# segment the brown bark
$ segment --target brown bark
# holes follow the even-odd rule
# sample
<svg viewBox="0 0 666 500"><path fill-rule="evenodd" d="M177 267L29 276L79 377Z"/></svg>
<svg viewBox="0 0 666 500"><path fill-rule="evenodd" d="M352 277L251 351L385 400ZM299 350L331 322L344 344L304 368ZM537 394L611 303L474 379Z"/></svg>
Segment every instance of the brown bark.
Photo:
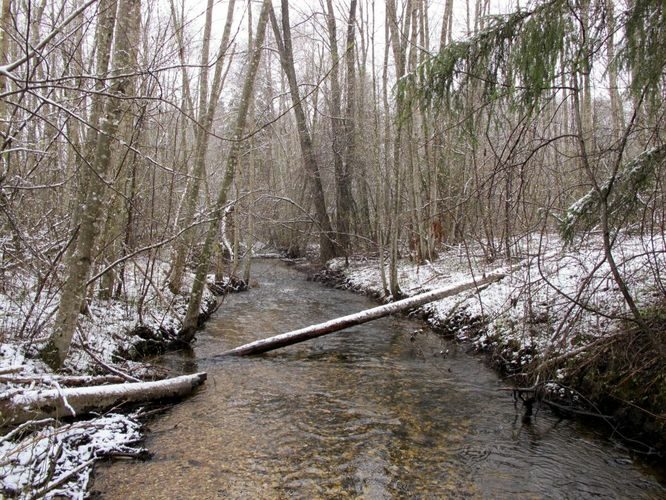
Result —
<svg viewBox="0 0 666 500"><path fill-rule="evenodd" d="M327 0L327 24L331 56L331 109L332 141L336 187L336 239L340 250L346 255L350 249L350 241L351 221L353 210L352 184L353 142L354 123L353 114L355 99L355 32L356 0L352 0L350 6L345 53L347 73L347 99L344 119L342 115L340 75L339 67L340 59L337 44L337 32L334 8L331 0Z"/></svg>
<svg viewBox="0 0 666 500"><path fill-rule="evenodd" d="M357 106L356 91L356 77L355 70L356 48L355 33L357 0L351 0L347 28L346 51L346 101L344 127L345 151L345 156L343 176L341 180L340 202L344 209L343 213L345 228L340 233L350 233L352 225L352 215L355 211L355 205L352 193L352 180L355 174L357 161L355 147L356 143L355 136L356 131L354 111ZM345 239L349 248L350 234L345 234Z"/></svg>
<svg viewBox="0 0 666 500"><path fill-rule="evenodd" d="M276 40L283 70L287 77L296 120L304 168L310 181L316 214L316 218L320 233L320 259L323 263L336 256L336 246L333 237L331 224L326 208L326 204L320 172L317 162L311 136L309 131L298 88L294 64L289 17L289 6L287 0L281 0L282 20L282 33L281 35L272 7L270 11L271 22Z"/></svg>
<svg viewBox="0 0 666 500"><path fill-rule="evenodd" d="M11 9L10 0L0 0L0 3L2 7L0 11L0 65L3 65L9 62L9 31L11 24ZM7 76L0 76L0 94L3 94L7 89ZM5 110L5 104L4 99L0 99L0 119L4 120ZM5 133L4 124L0 132Z"/></svg>

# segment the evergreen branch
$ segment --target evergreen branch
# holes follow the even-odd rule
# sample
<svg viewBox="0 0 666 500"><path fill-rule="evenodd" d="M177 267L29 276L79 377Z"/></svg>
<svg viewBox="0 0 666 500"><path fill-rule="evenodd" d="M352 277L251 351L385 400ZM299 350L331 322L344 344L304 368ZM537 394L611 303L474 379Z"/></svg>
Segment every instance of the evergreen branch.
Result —
<svg viewBox="0 0 666 500"><path fill-rule="evenodd" d="M598 223L601 203L607 202L609 206L609 217L615 218L624 217L633 212L639 204L638 194L645 189L655 177L655 173L666 160L666 144L643 152L624 166L617 176L608 178L599 190L593 189L575 202L567 209L565 215L560 221L560 234L566 242L570 243L578 230L590 229Z"/></svg>

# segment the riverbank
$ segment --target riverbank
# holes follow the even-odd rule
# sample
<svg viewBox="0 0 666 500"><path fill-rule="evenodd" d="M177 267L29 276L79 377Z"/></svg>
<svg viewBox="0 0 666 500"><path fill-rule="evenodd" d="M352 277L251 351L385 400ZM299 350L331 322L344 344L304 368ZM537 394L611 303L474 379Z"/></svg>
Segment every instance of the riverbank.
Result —
<svg viewBox="0 0 666 500"><path fill-rule="evenodd" d="M644 332L628 319L629 311L604 259L601 245L593 240L577 247L565 247L557 237L528 242L522 249L522 265L503 280L475 290L425 305L412 313L425 319L434 330L465 343L478 352L486 353L491 364L514 382L517 387L530 388L518 395L531 405L543 400L560 413L598 419L615 436L623 437L635 450L649 454L662 454L666 448L666 364L664 360L666 313L663 283L657 280L659 267L664 268L664 243L628 238L619 246L616 258L650 332ZM481 277L503 266L501 262L488 263L480 249L461 246L441 252L436 261L419 265L408 260L400 261L398 275L402 295L408 296L455 284L475 276ZM378 258L333 259L315 278L337 287L373 296L386 302Z"/></svg>
<svg viewBox="0 0 666 500"><path fill-rule="evenodd" d="M479 356L468 354L423 327L423 322L400 317L385 317L351 329L257 357L224 359L217 354L248 342L373 307L373 299L305 281L303 274L277 260L253 262L253 277L258 283L248 294L232 294L199 334L190 356L168 355L161 362L175 370L205 370L210 378L203 391L150 422L151 431L146 443L155 458L144 462L118 461L97 467L91 493L103 498L195 498L199 499L244 498L549 498L553 496L613 498L658 498L664 491L651 471L625 451L599 439L575 422L561 422L545 411L526 424L512 405L510 393L496 390L505 385Z"/></svg>
<svg viewBox="0 0 666 500"><path fill-rule="evenodd" d="M104 377L115 382L160 379L166 375L162 370L145 361L145 356L160 353L174 347L187 307L187 294L172 294L167 286L168 265L161 261L136 259L125 267L123 289L118 298L103 300L95 296L89 298L85 311L79 318L78 329L62 372L55 375L39 358L39 351L51 335L53 322L60 296L59 288L52 283L36 283L29 273L16 272L0 293L0 397L5 399L31 391L63 390L72 383L87 385L95 384ZM117 456L143 458L149 454L140 445L143 435L141 419L143 414L140 408L128 413L117 408L99 416L75 420L44 418L7 428L4 436L0 437L0 495L4 498L60 497L83 498L86 493L93 465L98 459ZM216 301L210 290L205 291L200 319L202 323L215 310ZM190 289L192 274L186 276L182 291ZM5 425L11 415L0 415L0 424ZM227 293L226 283L218 283L217 290Z"/></svg>

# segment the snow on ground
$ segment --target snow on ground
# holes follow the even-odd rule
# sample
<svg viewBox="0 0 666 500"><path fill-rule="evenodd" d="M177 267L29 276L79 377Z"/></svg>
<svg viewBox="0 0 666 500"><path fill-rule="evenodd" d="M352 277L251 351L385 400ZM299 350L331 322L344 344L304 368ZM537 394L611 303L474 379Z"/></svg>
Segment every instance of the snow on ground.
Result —
<svg viewBox="0 0 666 500"><path fill-rule="evenodd" d="M73 347L64 367L74 373L90 373L101 370L97 359L109 365L117 364L120 368L131 366L131 362L118 357L119 352L132 353L135 345L141 341L140 337L129 335L139 326L144 326L154 331L165 331L174 334L179 330L187 307L186 296L172 294L167 286L168 264L158 261L151 263L144 259L138 259L127 266L125 273L125 286L120 299L101 300L95 295L90 301L85 315L81 315ZM60 296L58 291L39 290L38 284L26 276L16 275L0 294L0 338L18 347L16 352L33 353L50 337ZM188 273L185 277L182 290L190 290L193 277ZM206 289L203 299L203 304L213 296ZM8 364L6 359L0 359L0 367Z"/></svg>
<svg viewBox="0 0 666 500"><path fill-rule="evenodd" d="M92 463L97 459L112 455L130 455L134 456L143 451L132 446L142 438L141 425L131 416L111 413L91 420L56 426L54 420L39 422L46 425L42 429L16 441L7 436L0 438L0 495L4 498L12 497L27 498L60 498L83 499L90 479Z"/></svg>
<svg viewBox="0 0 666 500"><path fill-rule="evenodd" d="M47 497L83 498L94 460L112 452L138 451L126 446L140 439L140 424L131 416L109 414L74 424L58 426L52 421L35 433L5 434L0 440L0 498L10 497L31 498L42 489L51 487L60 479L67 480L50 490ZM138 259L127 265L125 272L125 287L119 300L101 300L94 296L89 302L87 314L81 315L73 345L64 368L74 374L109 373L100 363L137 376L152 374L146 365L124 358L125 353L132 354L143 338L132 334L140 325L152 332L167 332L174 336L179 329L187 307L187 297L170 293L167 284L168 264L157 261ZM50 377L42 377L42 386L36 381L30 385L11 383L11 374L23 377L49 374L51 370L37 358L38 349L50 337L60 296L57 287L47 281L43 286L26 273L16 272L0 289L0 398L30 388L52 388ZM182 289L190 290L193 276L187 273ZM212 296L207 289L202 300L204 305ZM63 476L77 467L82 468L70 477Z"/></svg>
<svg viewBox="0 0 666 500"><path fill-rule="evenodd" d="M629 311L605 261L600 240L591 238L585 245L565 247L558 237L550 235L547 239L533 238L523 243L521 249L525 265L514 271L508 277L485 288L446 298L423 306L421 310L434 328L454 334L458 339L471 341L478 349L498 348L504 358L507 369L516 370L537 358L543 359L568 352L601 335L606 335L621 328L621 322L610 317L629 316ZM444 251L435 262L419 265L407 260L400 261L398 273L401 292L409 296L468 280L474 275L478 278L503 266L487 263L480 248L466 248L461 246ZM618 243L614 256L622 274L639 307L648 308L663 298L663 290L666 283L658 271L666 268L666 246L663 238L646 240L634 236ZM348 268L342 258L329 262L329 270L344 272L348 288L379 296L384 296L378 260L352 259ZM572 300L585 305L588 311L574 306Z"/></svg>

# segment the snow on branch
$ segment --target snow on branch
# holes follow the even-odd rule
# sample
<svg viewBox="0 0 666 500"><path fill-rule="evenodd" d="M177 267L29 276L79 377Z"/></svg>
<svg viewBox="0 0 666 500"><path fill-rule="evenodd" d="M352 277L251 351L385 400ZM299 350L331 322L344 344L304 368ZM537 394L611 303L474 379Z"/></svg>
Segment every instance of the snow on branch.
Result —
<svg viewBox="0 0 666 500"><path fill-rule="evenodd" d="M620 218L624 218L638 207L639 193L647 187L655 176L653 175L666 159L666 144L643 152L625 165L618 175L607 179L599 189L592 189L568 208L560 222L560 233L565 241L571 242L578 231L591 229L599 222L600 206L602 202L607 202L609 206L609 216L612 222Z"/></svg>

